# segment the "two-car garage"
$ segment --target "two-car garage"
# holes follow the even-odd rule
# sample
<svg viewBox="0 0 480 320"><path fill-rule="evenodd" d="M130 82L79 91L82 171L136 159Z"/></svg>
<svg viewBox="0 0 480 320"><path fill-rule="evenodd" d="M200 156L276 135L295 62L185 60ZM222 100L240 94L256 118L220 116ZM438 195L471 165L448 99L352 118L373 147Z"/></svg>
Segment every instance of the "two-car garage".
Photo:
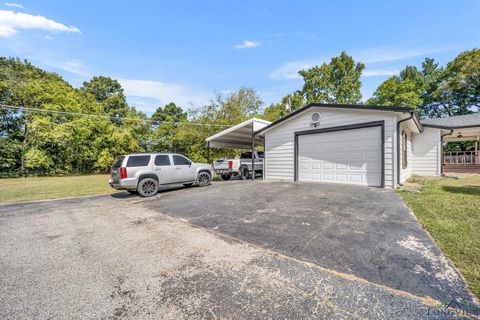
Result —
<svg viewBox="0 0 480 320"><path fill-rule="evenodd" d="M342 183L373 186L382 186L383 176L383 141L382 137L383 127L383 122L354 126L348 126L329 129L309 130L297 133L295 141L296 149L296 164L297 180L301 182L323 182Z"/></svg>
<svg viewBox="0 0 480 320"><path fill-rule="evenodd" d="M265 145L264 174L265 179L298 182L342 183L347 184L393 188L399 183L399 159L398 126L402 125L402 129L411 132L419 132L418 123L412 109L400 107L386 107L355 105L310 104L265 127L254 134L264 136Z"/></svg>

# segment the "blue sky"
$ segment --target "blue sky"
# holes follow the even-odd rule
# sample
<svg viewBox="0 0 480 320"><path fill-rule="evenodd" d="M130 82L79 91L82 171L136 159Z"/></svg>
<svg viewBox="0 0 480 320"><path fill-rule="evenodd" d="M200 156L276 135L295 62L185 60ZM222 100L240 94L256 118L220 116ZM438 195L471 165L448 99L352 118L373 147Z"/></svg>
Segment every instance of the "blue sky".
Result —
<svg viewBox="0 0 480 320"><path fill-rule="evenodd" d="M425 57L433 57L443 65L461 52L479 46L480 32L477 21L480 14L480 1L295 1L71 1L9 1L0 3L0 47L2 56L17 56L45 69L57 72L76 87L96 74L119 79L125 89L129 102L149 114L158 106L173 101L186 109L207 103L216 92L227 93L243 86L256 88L266 104L278 101L283 96L301 87L302 83L296 73L299 69L323 63L344 50L367 65L362 80L362 91L365 101L381 82L407 65L420 65Z"/></svg>

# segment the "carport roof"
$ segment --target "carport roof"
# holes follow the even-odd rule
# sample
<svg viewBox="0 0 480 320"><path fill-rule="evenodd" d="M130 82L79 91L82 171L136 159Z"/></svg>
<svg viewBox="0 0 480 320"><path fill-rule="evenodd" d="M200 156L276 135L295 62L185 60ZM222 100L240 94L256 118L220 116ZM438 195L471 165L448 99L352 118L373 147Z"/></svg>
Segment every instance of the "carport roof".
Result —
<svg viewBox="0 0 480 320"><path fill-rule="evenodd" d="M227 148L250 149L252 148L252 141L253 133L271 124L271 122L264 120L256 118L252 118L241 123L231 127L208 138L206 140L210 147ZM263 138L259 136L255 136L255 146L259 146L263 144Z"/></svg>

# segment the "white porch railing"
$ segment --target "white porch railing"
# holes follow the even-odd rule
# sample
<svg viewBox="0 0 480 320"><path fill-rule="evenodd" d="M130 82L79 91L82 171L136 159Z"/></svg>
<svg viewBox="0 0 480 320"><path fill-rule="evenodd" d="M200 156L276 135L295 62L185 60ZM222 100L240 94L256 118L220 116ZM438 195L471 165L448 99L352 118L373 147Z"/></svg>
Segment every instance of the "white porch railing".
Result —
<svg viewBox="0 0 480 320"><path fill-rule="evenodd" d="M480 159L479 152L477 151L453 151L449 152L444 152L443 164L469 165L480 164Z"/></svg>

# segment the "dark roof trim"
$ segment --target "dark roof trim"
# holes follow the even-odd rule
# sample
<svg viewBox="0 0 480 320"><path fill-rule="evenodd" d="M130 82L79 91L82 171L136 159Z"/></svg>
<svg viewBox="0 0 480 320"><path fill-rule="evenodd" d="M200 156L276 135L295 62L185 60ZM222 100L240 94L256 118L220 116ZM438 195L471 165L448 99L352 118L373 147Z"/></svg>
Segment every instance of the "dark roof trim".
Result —
<svg viewBox="0 0 480 320"><path fill-rule="evenodd" d="M282 118L259 130L255 133L257 134L266 130L306 110L312 107L334 108L341 109L353 109L362 110L381 111L385 111L405 113L410 113L414 112L414 109L406 107L384 106L359 105L345 104L330 104L314 103L310 103L291 113ZM423 131L422 125L415 115L414 120L419 130Z"/></svg>
<svg viewBox="0 0 480 320"><path fill-rule="evenodd" d="M447 126L441 125L427 124L423 124L422 123L423 127L435 128L439 129L452 130L458 129L471 128L480 127L480 125L476 125L458 126Z"/></svg>
<svg viewBox="0 0 480 320"><path fill-rule="evenodd" d="M413 119L416 125L420 132L420 133L424 131L424 126L420 121L415 112L413 114Z"/></svg>

